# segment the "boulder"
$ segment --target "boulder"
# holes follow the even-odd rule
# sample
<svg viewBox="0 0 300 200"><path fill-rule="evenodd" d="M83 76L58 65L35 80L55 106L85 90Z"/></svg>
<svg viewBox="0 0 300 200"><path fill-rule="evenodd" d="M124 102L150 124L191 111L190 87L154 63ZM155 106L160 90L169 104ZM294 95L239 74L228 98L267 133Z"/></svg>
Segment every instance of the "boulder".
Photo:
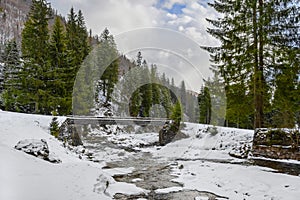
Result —
<svg viewBox="0 0 300 200"><path fill-rule="evenodd" d="M19 141L15 147L15 149L19 150L31 155L42 159L48 161L52 163L59 163L62 161L59 159L49 155L50 154L48 145L46 141L47 140L41 139L42 140L32 139L27 139L25 140Z"/></svg>
<svg viewBox="0 0 300 200"><path fill-rule="evenodd" d="M159 144L161 145L165 145L171 142L175 137L179 131L179 126L181 125L176 123L173 121L169 122L168 120L163 127L159 132Z"/></svg>

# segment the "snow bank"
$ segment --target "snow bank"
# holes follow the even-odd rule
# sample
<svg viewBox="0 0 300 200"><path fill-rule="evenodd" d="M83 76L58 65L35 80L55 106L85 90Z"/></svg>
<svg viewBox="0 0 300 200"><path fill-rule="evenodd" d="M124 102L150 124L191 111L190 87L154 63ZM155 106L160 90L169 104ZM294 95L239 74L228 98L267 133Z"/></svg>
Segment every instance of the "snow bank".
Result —
<svg viewBox="0 0 300 200"><path fill-rule="evenodd" d="M52 117L50 116L32 115L0 111L0 156L1 160L0 165L0 199L11 200L22 200L26 199L35 200L42 200L64 199L76 200L111 199L115 193L136 194L146 192L132 184L120 183L115 182L111 175L120 171L120 168L114 172L106 173L102 168L105 163L94 163L79 159L78 155L64 148L61 143L49 134L49 127ZM27 140L25 139L43 140L47 142L50 152L63 162L59 164L53 164L15 149L14 146L21 140ZM65 117L60 117L59 120L63 121Z"/></svg>
<svg viewBox="0 0 300 200"><path fill-rule="evenodd" d="M186 123L186 127L182 131L190 137L168 144L157 151L153 149L153 154L161 159L168 159L176 164L172 171L172 175L177 176L173 181L181 183L185 186L181 189L190 190L206 191L235 200L246 199L244 200L268 199L279 200L283 199L294 200L298 199L300 195L300 177L277 173L274 169L258 166L244 165L241 160L229 156L229 152L245 144L251 145L254 131L230 128L217 127L217 132L212 133L208 130L208 126L199 124ZM156 192L164 192L180 190L179 188L167 188Z"/></svg>
<svg viewBox="0 0 300 200"><path fill-rule="evenodd" d="M183 165L183 169L174 170L174 175L180 176L173 181L184 183L184 189L195 189L199 191L205 191L212 192L218 195L224 196L234 200L238 200L242 199L249 200L266 199L280 200L284 199L289 200L297 200L300 195L299 186L300 188L300 178L296 176L284 175L286 174L273 173L271 169L255 166L245 166L233 164L216 163L204 161L181 161L177 164Z"/></svg>
<svg viewBox="0 0 300 200"><path fill-rule="evenodd" d="M166 157L170 159L175 159L182 158L187 160L196 159L211 159L238 160L229 156L229 152L236 148L245 144L251 144L253 137L253 130L246 130L230 128L222 127L215 127L216 130L211 131L209 128L211 126L199 124L185 123L186 127L181 131L190 137L174 142L163 147L158 151L154 151L153 154L158 157Z"/></svg>

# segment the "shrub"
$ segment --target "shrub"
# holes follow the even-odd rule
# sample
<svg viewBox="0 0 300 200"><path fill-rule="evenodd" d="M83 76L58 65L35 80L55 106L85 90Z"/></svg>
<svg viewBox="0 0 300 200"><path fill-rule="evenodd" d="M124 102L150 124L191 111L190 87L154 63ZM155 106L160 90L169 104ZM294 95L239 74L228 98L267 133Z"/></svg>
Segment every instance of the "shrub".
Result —
<svg viewBox="0 0 300 200"><path fill-rule="evenodd" d="M58 138L59 134L59 124L57 118L58 117L53 117L51 122L50 125L50 134L57 138Z"/></svg>

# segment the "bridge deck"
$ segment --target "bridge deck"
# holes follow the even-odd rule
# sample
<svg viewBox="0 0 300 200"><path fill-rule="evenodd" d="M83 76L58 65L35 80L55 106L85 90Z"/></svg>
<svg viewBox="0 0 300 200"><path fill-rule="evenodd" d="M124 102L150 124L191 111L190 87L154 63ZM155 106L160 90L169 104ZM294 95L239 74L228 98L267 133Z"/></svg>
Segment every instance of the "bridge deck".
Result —
<svg viewBox="0 0 300 200"><path fill-rule="evenodd" d="M170 119L160 118L118 118L112 117L114 118L100 117L93 117L76 116L72 117L67 117L68 123L72 124L87 125L91 124L92 125L140 125L142 126L151 124L152 125L161 126L165 124L165 122L169 120Z"/></svg>

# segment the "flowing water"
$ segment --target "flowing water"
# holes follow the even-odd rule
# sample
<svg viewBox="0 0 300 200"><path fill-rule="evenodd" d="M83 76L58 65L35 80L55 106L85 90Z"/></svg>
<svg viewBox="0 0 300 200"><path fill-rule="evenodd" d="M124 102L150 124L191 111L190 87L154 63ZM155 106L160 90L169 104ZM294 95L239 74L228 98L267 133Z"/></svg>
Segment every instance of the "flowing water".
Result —
<svg viewBox="0 0 300 200"><path fill-rule="evenodd" d="M162 200L166 199L182 200L180 199L192 200L196 197L202 196L211 199L227 199L224 197L222 197L209 192L204 191L190 190L182 190L173 192L165 193L156 193L155 190L173 187L182 188L183 186L182 184L172 181L176 176L171 175L172 168L178 167L176 162L171 163L153 158L151 153L147 153L138 151L131 151L130 156L126 156L123 160L121 156L120 158L108 162L104 169L121 168L127 168L132 167L134 168L133 172L128 174L122 175L115 175L114 178L116 181L123 182L132 183L139 187L149 191L147 194L131 195L119 194L114 195L114 199L128 200L142 198L150 200ZM108 147L109 148L117 149L122 150L119 146L108 141L107 138L99 136L84 136L84 142L85 146L89 151L94 152L106 151ZM129 148L125 150L130 151Z"/></svg>
<svg viewBox="0 0 300 200"><path fill-rule="evenodd" d="M182 184L172 181L172 179L177 178L171 174L172 168L178 167L176 160L170 163L170 162L156 159L152 157L151 153L147 153L139 151L135 151L125 147L126 152L130 152L131 153L123 158L121 157L125 154L120 153L118 158L107 162L106 169L115 168L126 168L133 167L134 169L132 173L121 175L115 175L114 177L115 181L131 183L150 192L146 194L132 195L118 194L114 195L114 199L130 199L128 200L142 198L150 200L180 199L192 200L199 196L206 197L209 199L227 199L226 197L222 197L206 191L188 190L181 190L174 192L164 193L164 194L155 192L157 189L161 189L173 187L182 188ZM289 163L278 162L258 159L254 159L240 163L234 163L216 160L206 160L212 162L219 163L219 162L231 164L248 165L255 165L272 168L276 170L275 173L282 173L299 176L300 172L300 165ZM108 141L106 137L96 136L87 136L83 138L86 148L93 152L105 152L108 148L123 151L125 150L119 146Z"/></svg>

